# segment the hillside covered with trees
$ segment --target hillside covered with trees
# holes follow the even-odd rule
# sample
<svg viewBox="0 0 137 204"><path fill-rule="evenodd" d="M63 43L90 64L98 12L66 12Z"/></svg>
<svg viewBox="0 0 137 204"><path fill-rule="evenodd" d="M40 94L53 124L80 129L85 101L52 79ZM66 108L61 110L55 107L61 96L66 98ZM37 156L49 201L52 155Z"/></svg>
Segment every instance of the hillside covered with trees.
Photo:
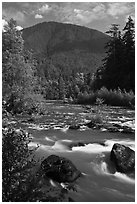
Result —
<svg viewBox="0 0 137 204"><path fill-rule="evenodd" d="M41 79L42 83L43 96L47 99L61 99L65 97L69 98L70 96L74 98L77 96L78 89L82 87L83 81L81 80L86 80L89 82L93 76L93 74L102 63L102 59L103 59L105 55L105 51L104 47L110 38L109 36L98 31L84 27L70 24L66 24L54 22L45 22L25 29L24 28L22 36L24 40L24 44L25 48L31 50L36 58L38 63L38 72ZM81 91L85 91L84 85ZM77 83L81 84L78 88ZM59 94L60 90L63 92ZM83 79L80 77L84 77Z"/></svg>

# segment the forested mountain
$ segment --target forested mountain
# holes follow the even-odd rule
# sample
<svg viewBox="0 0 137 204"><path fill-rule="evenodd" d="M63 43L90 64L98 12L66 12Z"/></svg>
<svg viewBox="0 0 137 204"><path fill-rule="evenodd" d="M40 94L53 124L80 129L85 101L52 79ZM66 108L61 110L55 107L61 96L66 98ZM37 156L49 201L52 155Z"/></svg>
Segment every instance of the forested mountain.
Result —
<svg viewBox="0 0 137 204"><path fill-rule="evenodd" d="M107 35L95 30L80 26L70 24L66 24L54 22L44 22L25 29L23 31L23 37L26 49L32 49L40 60L46 57L50 57L54 66L61 66L65 69L74 69L78 71L85 72L85 71L92 72L96 70L101 64L101 61L104 56L105 51L104 47L109 38Z"/></svg>
<svg viewBox="0 0 137 204"><path fill-rule="evenodd" d="M105 44L109 41L110 37L103 33L93 29L91 29L81 26L70 24L66 24L55 22L44 22L28 28L23 29L22 36L24 40L24 45L27 50L31 50L36 58L38 64L37 68L38 72L44 92L45 98L62 98L59 93L60 86L61 90L65 91L67 98L71 95L78 95L74 92L78 91L71 91L78 88L76 86L76 81L80 80L82 84L85 83L85 79L91 83L91 79L96 71L102 64L102 60L105 56ZM82 88L83 92L86 88Z"/></svg>
<svg viewBox="0 0 137 204"><path fill-rule="evenodd" d="M109 37L105 34L96 30L76 25L70 24L66 24L54 22L44 22L25 29L23 31L23 39L24 37L26 47L31 48L36 51L36 52L41 54L41 53L45 54L48 53L49 55L54 54L58 52L61 52L73 50L83 50L87 52L94 53L104 53L104 46L108 40Z"/></svg>

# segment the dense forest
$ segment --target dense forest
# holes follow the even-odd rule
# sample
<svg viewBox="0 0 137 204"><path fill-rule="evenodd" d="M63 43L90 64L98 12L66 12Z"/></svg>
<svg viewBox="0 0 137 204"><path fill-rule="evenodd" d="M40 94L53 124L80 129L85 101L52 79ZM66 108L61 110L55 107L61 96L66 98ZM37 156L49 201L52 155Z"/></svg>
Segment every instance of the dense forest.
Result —
<svg viewBox="0 0 137 204"><path fill-rule="evenodd" d="M18 31L16 28L16 23L12 18L5 28L2 37L2 66L3 100L6 102L8 111L20 112L26 110L26 109L33 110L39 109L39 101L42 101L46 99L63 100L67 98L71 101L79 102L88 99L87 103L95 103L98 98L107 100L103 97L105 96L99 95L99 91L103 89L103 93L110 92L115 92L115 95L123 93L125 97L130 95L133 100L134 90L135 92L135 38L134 23L131 17L129 17L122 31L119 30L119 25L113 24L109 31L107 31L108 36L103 34L103 42L106 41L105 52L99 53L97 46L96 47L96 51L89 53L81 49L78 49L78 42L75 50L60 52L59 50L56 52L50 52L52 46L46 47L46 51L39 54L25 45L25 41L22 36L23 31ZM90 39L95 40L94 33ZM96 39L101 35L98 31ZM81 47L83 45L80 40ZM75 37L71 35L72 38ZM88 47L89 50L90 43ZM72 46L72 39L71 44Z"/></svg>

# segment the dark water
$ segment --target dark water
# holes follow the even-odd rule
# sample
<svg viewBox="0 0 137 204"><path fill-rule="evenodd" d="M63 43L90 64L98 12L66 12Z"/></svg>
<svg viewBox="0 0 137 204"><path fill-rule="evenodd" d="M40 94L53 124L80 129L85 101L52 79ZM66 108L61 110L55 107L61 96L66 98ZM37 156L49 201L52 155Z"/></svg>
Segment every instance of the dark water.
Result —
<svg viewBox="0 0 137 204"><path fill-rule="evenodd" d="M32 133L33 137L32 144L31 142L30 147L40 143L40 146L37 151L37 157L43 157L45 158L50 155L54 154L65 157L71 160L76 166L84 175L75 182L76 191L69 191L71 198L78 202L119 202L127 202L135 200L135 182L134 175L128 175L116 172L113 167L109 159L111 149L114 143L117 142L125 145L131 147L129 148L135 149L135 141L134 134L114 133L110 133L106 131L88 129L84 127L79 130L68 130L68 125L75 124L89 120L91 116L99 114L105 120L123 122L127 122L134 123L134 111L126 109L117 108L109 107L93 107L94 111L86 111L84 107L76 105L65 105L50 103L48 103L46 116L41 117L37 117L35 123L29 123L22 125ZM85 146L75 146L71 145L74 143L81 142L85 143Z"/></svg>

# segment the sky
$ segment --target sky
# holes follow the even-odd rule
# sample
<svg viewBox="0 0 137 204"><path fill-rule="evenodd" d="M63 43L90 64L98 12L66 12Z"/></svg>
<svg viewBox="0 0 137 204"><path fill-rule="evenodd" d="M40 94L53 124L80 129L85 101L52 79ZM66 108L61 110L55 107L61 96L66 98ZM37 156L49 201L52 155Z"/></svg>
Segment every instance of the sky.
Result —
<svg viewBox="0 0 137 204"><path fill-rule="evenodd" d="M47 21L47 22L52 21L60 22L65 23L69 23L84 26L104 32L109 30L111 24L115 23L120 25L120 29L123 29L129 15L134 19L135 17L135 3L133 2L76 2L49 2L43 1L45 2L2 2L2 18L7 21L11 18L15 19L18 25L24 28L32 26L32 25Z"/></svg>

